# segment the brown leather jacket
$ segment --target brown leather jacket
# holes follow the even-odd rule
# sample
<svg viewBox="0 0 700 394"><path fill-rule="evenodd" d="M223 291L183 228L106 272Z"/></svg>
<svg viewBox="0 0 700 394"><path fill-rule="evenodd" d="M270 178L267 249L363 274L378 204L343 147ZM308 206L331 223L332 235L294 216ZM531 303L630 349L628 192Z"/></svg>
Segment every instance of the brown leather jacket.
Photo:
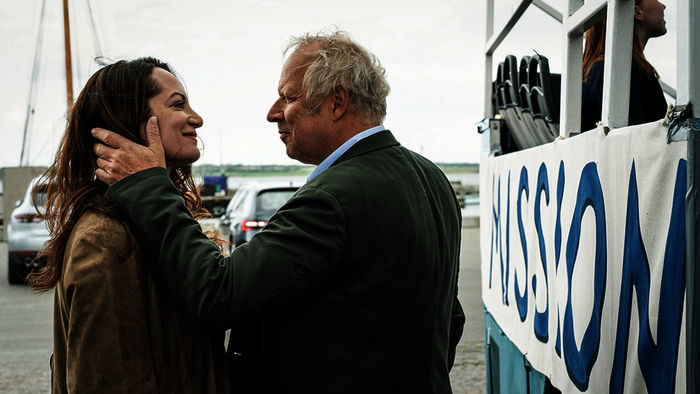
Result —
<svg viewBox="0 0 700 394"><path fill-rule="evenodd" d="M78 221L69 239L65 253L61 279L55 290L54 323L54 349L52 357L52 393L59 393L213 393L230 392L222 330L214 331L199 327L176 308L175 303L153 279L152 268L129 230L117 220L95 213L86 213Z"/></svg>

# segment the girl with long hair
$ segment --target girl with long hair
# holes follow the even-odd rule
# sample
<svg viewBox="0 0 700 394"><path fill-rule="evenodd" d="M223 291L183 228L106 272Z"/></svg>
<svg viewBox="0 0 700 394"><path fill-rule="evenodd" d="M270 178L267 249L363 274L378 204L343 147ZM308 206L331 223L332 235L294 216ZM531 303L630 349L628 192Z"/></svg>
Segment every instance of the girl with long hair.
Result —
<svg viewBox="0 0 700 394"><path fill-rule="evenodd" d="M635 0L634 13L634 27L630 90L629 125L641 124L661 119L665 116L667 104L658 80L659 76L654 68L648 61L644 55L644 49L649 39L664 35L666 31L664 16L665 6L657 0ZM597 122L601 120L602 105L603 75L605 52L605 33L606 19L604 18L585 32L585 44L583 58L583 79L581 132L595 129Z"/></svg>
<svg viewBox="0 0 700 394"><path fill-rule="evenodd" d="M108 186L95 177L96 164L91 129L97 127L108 128L129 139L145 145L146 124L152 116L156 117L161 133L168 172L195 219L208 216L192 176L191 164L199 158L196 129L202 126L203 120L190 106L185 89L168 64L150 57L117 62L100 69L89 79L69 113L67 126L53 163L44 175L47 199L44 217L52 236L40 254L47 260L45 269L29 277L30 285L39 292L54 289L54 347L51 361L53 393L86 392L229 392L223 329L199 326L178 310L174 302L154 279L153 256L125 215L105 197Z"/></svg>

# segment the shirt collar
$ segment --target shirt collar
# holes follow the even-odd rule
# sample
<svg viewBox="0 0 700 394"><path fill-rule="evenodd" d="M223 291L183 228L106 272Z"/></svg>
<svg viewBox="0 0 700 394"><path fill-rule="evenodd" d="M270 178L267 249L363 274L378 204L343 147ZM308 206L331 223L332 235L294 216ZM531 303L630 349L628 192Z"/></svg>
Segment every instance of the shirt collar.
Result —
<svg viewBox="0 0 700 394"><path fill-rule="evenodd" d="M344 153L359 141L385 129L383 125L379 125L368 129L356 134L344 143L333 152L317 166L307 178L307 182L313 179L327 169Z"/></svg>

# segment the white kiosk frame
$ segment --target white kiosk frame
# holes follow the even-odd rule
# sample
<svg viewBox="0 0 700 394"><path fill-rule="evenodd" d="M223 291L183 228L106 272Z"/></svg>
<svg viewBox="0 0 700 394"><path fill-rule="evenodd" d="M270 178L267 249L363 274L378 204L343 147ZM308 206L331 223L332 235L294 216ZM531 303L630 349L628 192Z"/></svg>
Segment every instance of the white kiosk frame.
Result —
<svg viewBox="0 0 700 394"><path fill-rule="evenodd" d="M563 24L564 52L562 67L560 138L569 138L571 134L580 132L581 111L583 32L603 17L607 17L606 53L620 54L605 60L604 72L602 122L612 128L627 126L629 105L630 78L612 78L613 75L629 76L631 71L634 0L589 0L584 4L584 0L567 0L567 10L563 14L542 0L522 0L502 27L494 33L494 0L486 0L486 32L484 90L484 116L488 118L492 115L493 54L521 17L529 6L533 5ZM700 138L695 132L688 135L688 189L686 200L686 346L687 393L700 392L700 288L700 271L697 267L700 244L700 194L697 189L700 185L700 172L697 161L700 154ZM695 0L678 0L677 53L677 67L676 90L660 80L661 86L666 93L676 98L678 104L700 104L700 4Z"/></svg>

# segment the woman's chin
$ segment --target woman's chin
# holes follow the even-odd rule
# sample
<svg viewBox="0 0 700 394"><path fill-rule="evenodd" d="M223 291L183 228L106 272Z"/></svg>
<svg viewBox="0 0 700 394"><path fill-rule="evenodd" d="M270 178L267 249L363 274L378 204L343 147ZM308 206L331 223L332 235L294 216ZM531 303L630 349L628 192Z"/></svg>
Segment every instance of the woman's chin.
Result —
<svg viewBox="0 0 700 394"><path fill-rule="evenodd" d="M186 157L171 158L171 159L166 157L166 168L170 174L174 169L184 167L191 165L201 157L198 150L196 154L187 155Z"/></svg>

